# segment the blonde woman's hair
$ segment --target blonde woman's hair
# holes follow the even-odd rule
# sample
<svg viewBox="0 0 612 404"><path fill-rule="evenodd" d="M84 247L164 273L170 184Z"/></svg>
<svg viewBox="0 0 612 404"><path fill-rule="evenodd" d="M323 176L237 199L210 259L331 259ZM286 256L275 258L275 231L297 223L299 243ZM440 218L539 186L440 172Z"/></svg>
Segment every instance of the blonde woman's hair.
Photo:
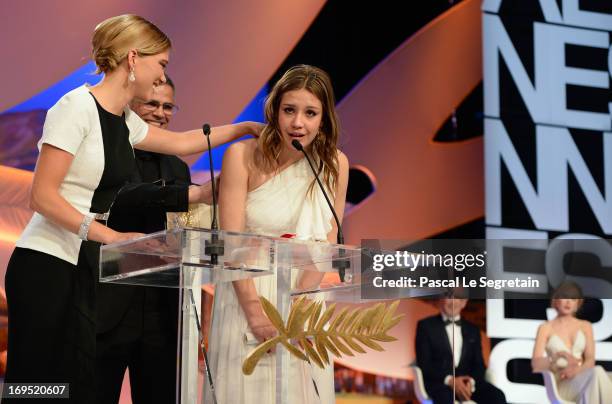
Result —
<svg viewBox="0 0 612 404"><path fill-rule="evenodd" d="M171 42L167 35L152 23L140 16L128 14L108 18L96 26L92 39L92 58L97 66L96 74L112 72L126 58L129 51L135 48L139 56L147 56L159 54L171 48Z"/></svg>
<svg viewBox="0 0 612 404"><path fill-rule="evenodd" d="M322 119L320 131L309 146L310 152L317 164L319 175L330 192L335 193L339 174L337 148L340 131L340 126L335 107L335 100L331 81L327 73L319 68L307 65L298 65L289 69L274 86L266 100L264 110L267 124L262 131L258 139L259 158L255 160L257 166L265 170L278 168L278 159L281 151L282 143L280 131L278 124L279 110L282 96L289 91L304 89L308 91L318 98L322 105ZM309 193L315 184L315 179L309 187Z"/></svg>

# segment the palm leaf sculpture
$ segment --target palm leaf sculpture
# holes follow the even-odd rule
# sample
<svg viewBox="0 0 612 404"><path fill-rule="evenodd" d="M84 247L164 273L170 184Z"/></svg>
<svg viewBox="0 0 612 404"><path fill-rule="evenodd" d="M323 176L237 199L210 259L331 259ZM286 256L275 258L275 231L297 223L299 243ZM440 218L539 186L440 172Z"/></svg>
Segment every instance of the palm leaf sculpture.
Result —
<svg viewBox="0 0 612 404"><path fill-rule="evenodd" d="M260 297L263 308L268 318L278 331L278 335L259 344L247 357L243 363L242 370L245 375L250 375L263 355L280 343L294 356L309 363L313 362L321 368L330 363L329 351L339 358L343 355L354 356L354 352L365 353L364 346L380 352L385 350L378 342L390 342L398 340L387 333L390 329L397 325L404 315L393 315L400 301L396 301L387 306L382 303L366 308L358 307L350 311L345 306L331 322L328 327L324 327L333 316L335 309L335 304L330 305L326 310L322 312L323 302L308 300L304 296L294 302L285 325L279 312L267 299Z"/></svg>

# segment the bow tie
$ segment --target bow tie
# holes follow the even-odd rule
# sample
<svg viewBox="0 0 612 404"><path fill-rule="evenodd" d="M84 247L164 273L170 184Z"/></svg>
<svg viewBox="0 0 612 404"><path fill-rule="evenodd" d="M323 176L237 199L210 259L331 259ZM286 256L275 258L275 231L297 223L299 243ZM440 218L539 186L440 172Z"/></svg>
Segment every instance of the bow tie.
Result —
<svg viewBox="0 0 612 404"><path fill-rule="evenodd" d="M453 323L453 321L450 320L452 319L447 319L445 320L444 321L444 325L446 326L452 323ZM461 319L457 319L459 320L454 321L454 325L455 323L457 326L461 326Z"/></svg>

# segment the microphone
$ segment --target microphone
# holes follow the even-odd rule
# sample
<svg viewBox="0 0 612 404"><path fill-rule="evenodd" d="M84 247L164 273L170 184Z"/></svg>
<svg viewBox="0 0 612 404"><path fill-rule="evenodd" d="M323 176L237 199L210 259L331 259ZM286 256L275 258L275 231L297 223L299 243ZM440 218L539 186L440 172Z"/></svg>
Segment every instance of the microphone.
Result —
<svg viewBox="0 0 612 404"><path fill-rule="evenodd" d="M344 244L344 238L341 225L335 210L329 198L314 166L308 155L301 144L297 139L293 139L291 143L295 149L303 153L310 167L321 190L337 224L337 244ZM344 259L344 249L339 249L339 260L334 260L331 265L338 270L341 282L344 282L345 278L345 270L350 267L349 261Z"/></svg>
<svg viewBox="0 0 612 404"><path fill-rule="evenodd" d="M213 214L211 225L211 240L206 240L205 245L205 254L210 256L211 265L218 265L218 256L224 254L224 240L219 239L219 235L218 234L219 228L217 220L217 209L218 203L215 182L212 155L212 149L210 139L210 134L211 128L209 124L204 124L202 128L208 144L209 163L209 167L211 179L212 194Z"/></svg>

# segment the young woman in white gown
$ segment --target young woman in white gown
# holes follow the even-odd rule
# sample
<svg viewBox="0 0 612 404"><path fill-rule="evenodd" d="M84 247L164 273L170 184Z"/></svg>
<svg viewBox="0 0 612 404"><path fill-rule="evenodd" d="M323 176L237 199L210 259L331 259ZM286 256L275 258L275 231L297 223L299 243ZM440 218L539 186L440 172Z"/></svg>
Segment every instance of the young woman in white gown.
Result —
<svg viewBox="0 0 612 404"><path fill-rule="evenodd" d="M583 302L582 293L578 285L570 282L564 282L554 293L552 299L552 306L557 312L557 317L542 324L538 330L532 360L532 367L535 372L550 370L555 374L559 393L563 399L581 404L600 404L609 403L612 398L612 381L601 366L595 366L595 345L591 323L574 317Z"/></svg>
<svg viewBox="0 0 612 404"><path fill-rule="evenodd" d="M340 221L343 215L348 177L348 159L337 148L339 129L332 86L327 74L316 67L301 65L289 69L273 88L265 103L266 126L258 139L241 141L230 146L224 157L219 197L221 229L239 231L277 237L289 233L300 239L335 242L337 229L329 208L302 153L290 144L295 138L300 142L320 169L319 175L333 202ZM258 296L263 296L274 303L276 296L276 283L274 275L216 285L210 340L210 360L218 403L250 403L263 404L274 403L275 391L274 366L274 353L265 356L250 376L243 375L241 368L244 359L255 346L247 342L245 336L252 335L259 343L276 335L276 330L263 312ZM291 357L291 368L289 376L290 403L335 403L332 365L323 370ZM311 273L297 281L303 285L319 283L321 279L320 273Z"/></svg>

